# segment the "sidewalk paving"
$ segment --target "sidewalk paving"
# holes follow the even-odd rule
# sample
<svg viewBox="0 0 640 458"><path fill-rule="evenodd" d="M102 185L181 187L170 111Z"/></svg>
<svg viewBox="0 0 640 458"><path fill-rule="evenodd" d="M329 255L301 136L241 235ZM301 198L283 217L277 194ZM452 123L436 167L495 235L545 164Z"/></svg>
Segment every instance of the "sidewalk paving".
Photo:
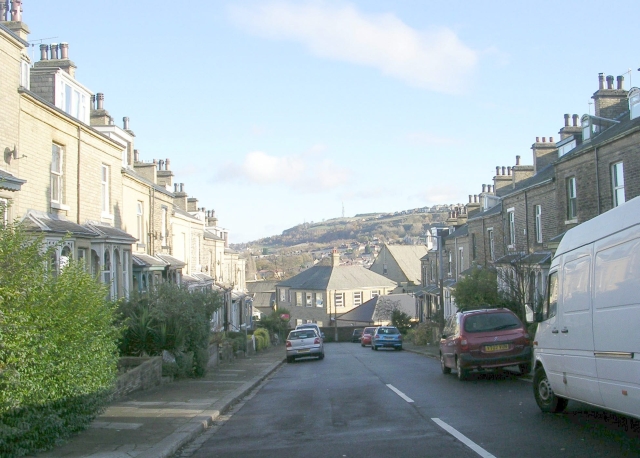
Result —
<svg viewBox="0 0 640 458"><path fill-rule="evenodd" d="M110 405L104 413L94 420L88 429L71 438L68 442L47 452L31 455L40 458L78 458L82 457L101 458L169 458L183 446L194 439L231 406L245 396L281 365L285 358L284 346L278 345L244 358L240 358L228 363L222 363L207 373L204 378L180 380L159 386L147 391L136 392Z"/></svg>

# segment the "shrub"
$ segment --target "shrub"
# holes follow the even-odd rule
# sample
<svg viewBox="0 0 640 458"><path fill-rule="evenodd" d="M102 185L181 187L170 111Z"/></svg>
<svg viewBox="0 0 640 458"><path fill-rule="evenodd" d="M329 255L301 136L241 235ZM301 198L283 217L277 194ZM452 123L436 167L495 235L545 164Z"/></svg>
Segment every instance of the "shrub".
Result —
<svg viewBox="0 0 640 458"><path fill-rule="evenodd" d="M261 350L267 348L270 342L270 338L269 331L264 328L259 328L254 331L254 335L256 338L256 342L257 350Z"/></svg>
<svg viewBox="0 0 640 458"><path fill-rule="evenodd" d="M437 326L431 323L420 323L419 325L413 328L410 332L410 336L411 340L414 345L426 345L434 342L434 335L437 335L438 330Z"/></svg>
<svg viewBox="0 0 640 458"><path fill-rule="evenodd" d="M216 309L221 306L222 300L218 293L213 291L190 291L185 287L169 283L163 283L146 293L133 293L129 301L122 303L119 309L121 322L125 325L125 331L120 343L120 351L122 355L160 355L164 349L175 355L185 352L191 354L191 366L179 366L176 376L193 376L200 377L205 374L208 360L208 347L211 341L210 319Z"/></svg>
<svg viewBox="0 0 640 458"><path fill-rule="evenodd" d="M72 261L58 274L48 268L55 246L43 251L44 240L26 233L19 225L12 224L0 228L0 457L20 456L49 448L72 434L85 428L103 409L111 397L117 375L118 352L116 343L120 330L115 325L115 304L105 300L107 289L85 270L84 265Z"/></svg>

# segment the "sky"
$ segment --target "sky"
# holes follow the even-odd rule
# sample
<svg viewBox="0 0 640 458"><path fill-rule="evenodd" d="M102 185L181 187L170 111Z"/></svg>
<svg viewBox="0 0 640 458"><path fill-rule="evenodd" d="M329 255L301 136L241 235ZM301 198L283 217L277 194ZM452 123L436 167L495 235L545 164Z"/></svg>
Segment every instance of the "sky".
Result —
<svg viewBox="0 0 640 458"><path fill-rule="evenodd" d="M587 0L485 1L374 0L272 1L64 0L23 0L23 21L29 26L32 59L39 60L39 44L69 42L69 57L77 66L76 79L93 93L105 93L104 107L121 127L126 115L135 134L135 146L143 161L169 158L175 179L200 206L216 212L220 225L230 231L230 243L242 243L277 234L298 224L374 212L391 212L440 204L465 203L492 181L496 166L513 166L518 154L522 164L532 164L531 147L537 136L558 139L565 115L592 113L591 97L598 87L598 74L625 76L625 89L640 84L638 48L640 41L636 2L624 0L606 3Z"/></svg>

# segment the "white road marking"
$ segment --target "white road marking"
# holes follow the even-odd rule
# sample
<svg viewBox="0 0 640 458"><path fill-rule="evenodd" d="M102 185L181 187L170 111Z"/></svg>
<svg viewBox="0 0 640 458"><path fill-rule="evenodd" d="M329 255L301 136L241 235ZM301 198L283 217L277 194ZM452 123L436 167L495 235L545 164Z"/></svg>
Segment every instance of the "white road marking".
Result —
<svg viewBox="0 0 640 458"><path fill-rule="evenodd" d="M470 448L483 458L496 458L496 457L472 441L452 427L438 418L432 418L432 422L433 421L450 434Z"/></svg>
<svg viewBox="0 0 640 458"><path fill-rule="evenodd" d="M396 393L399 396L407 402L409 403L413 403L414 401L399 390L392 385L391 384L387 384L386 386Z"/></svg>

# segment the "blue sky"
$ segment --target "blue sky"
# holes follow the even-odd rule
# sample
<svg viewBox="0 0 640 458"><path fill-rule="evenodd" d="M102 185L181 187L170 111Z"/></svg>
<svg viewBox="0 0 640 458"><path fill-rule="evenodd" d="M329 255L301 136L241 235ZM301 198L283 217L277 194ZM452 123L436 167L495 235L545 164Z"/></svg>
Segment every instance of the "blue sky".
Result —
<svg viewBox="0 0 640 458"><path fill-rule="evenodd" d="M640 41L636 2L624 0L606 3L591 1L380 1L267 1L65 0L23 0L23 21L31 28L32 56L39 60L39 43L69 42L69 57L78 67L76 78L92 91L105 93L105 107L120 126L127 115L142 161L169 158L177 182L185 183L185 191L207 209L215 209L221 225L229 230L232 244L277 234L296 224L333 218L361 213L394 211L442 203L464 203L492 180L496 166L512 166L519 154L523 164L532 164L530 148L536 137L557 137L566 113L588 114L591 94L598 88L598 73L625 76L625 88L640 86L637 46Z"/></svg>

